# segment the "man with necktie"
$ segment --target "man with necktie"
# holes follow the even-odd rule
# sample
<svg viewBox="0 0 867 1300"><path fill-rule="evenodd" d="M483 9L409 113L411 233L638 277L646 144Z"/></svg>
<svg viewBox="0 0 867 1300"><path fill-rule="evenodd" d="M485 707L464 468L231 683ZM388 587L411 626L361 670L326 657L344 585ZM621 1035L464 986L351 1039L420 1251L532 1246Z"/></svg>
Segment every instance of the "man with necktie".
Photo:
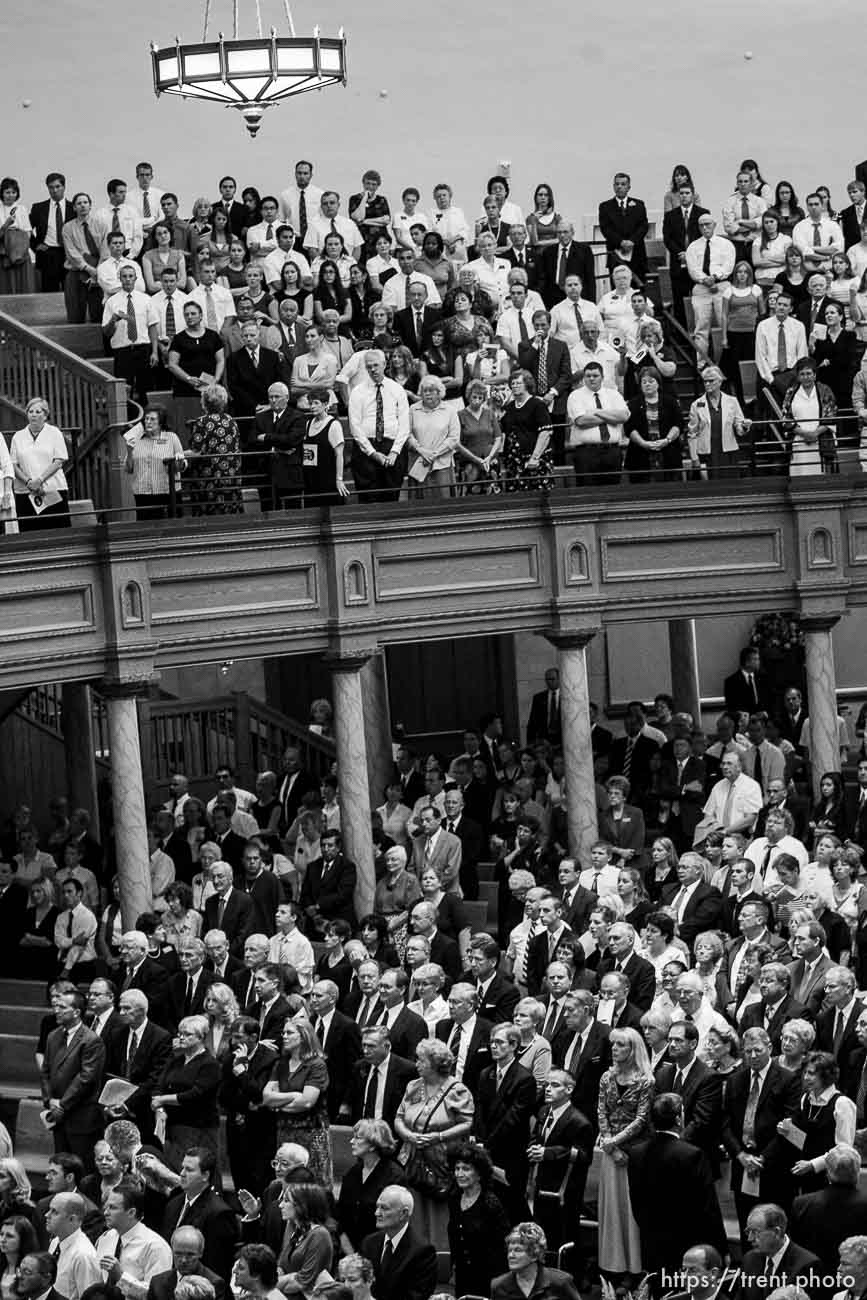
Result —
<svg viewBox="0 0 867 1300"><path fill-rule="evenodd" d="M662 238L669 255L669 271L671 279L674 314L680 323L686 328L685 298L690 296L693 283L686 266L686 248L699 237L699 218L708 212L696 204L694 190L691 184L683 183L678 190L679 206L665 213L663 220Z"/></svg>
<svg viewBox="0 0 867 1300"><path fill-rule="evenodd" d="M768 206L764 199L753 192L753 175L748 171L739 171L736 180L736 192L727 200L722 209L723 226L725 233L732 242L736 251L736 259L751 264L752 241L761 231L762 217Z"/></svg>
<svg viewBox="0 0 867 1300"><path fill-rule="evenodd" d="M106 1073L136 1085L136 1091L120 1105L108 1111L109 1119L131 1118L139 1128L146 1142L154 1135L154 1114L150 1104L172 1051L171 1034L150 1019L148 997L138 988L129 988L120 995L118 1013L125 1030L114 1038L110 1045L106 1065Z"/></svg>
<svg viewBox="0 0 867 1300"><path fill-rule="evenodd" d="M559 744L561 733L560 702L560 685L559 668L550 666L544 673L545 689L533 695L526 730L526 737L528 746L540 741L547 741L555 746Z"/></svg>
<svg viewBox="0 0 867 1300"><path fill-rule="evenodd" d="M150 297L136 289L136 271L133 265L123 263L119 269L120 290L105 303L102 321L103 334L110 346L115 365L115 377L127 380L132 395L142 406L146 405L152 370L159 364L158 341L159 319Z"/></svg>
<svg viewBox="0 0 867 1300"><path fill-rule="evenodd" d="M377 1300L428 1300L435 1290L437 1278L437 1254L433 1244L418 1234L410 1224L415 1205L414 1197L408 1188L392 1185L384 1188L377 1200L375 1214L377 1230L362 1239L359 1252L374 1265L374 1290Z"/></svg>
<svg viewBox="0 0 867 1300"><path fill-rule="evenodd" d="M408 1083L418 1074L414 1063L393 1053L388 1028L384 1025L372 1025L362 1030L362 1059L354 1064L348 1089L341 1111L341 1122L347 1122L354 1125L360 1119L381 1119L393 1127L396 1114Z"/></svg>
<svg viewBox="0 0 867 1300"><path fill-rule="evenodd" d="M66 178L60 172L51 172L44 181L50 197L33 205L30 211L30 223L33 230L31 245L35 253L35 263L39 276L39 286L42 293L58 292L64 289L65 274L65 251L63 239L63 226L74 219L76 214L72 203L65 197Z"/></svg>
<svg viewBox="0 0 867 1300"><path fill-rule="evenodd" d="M495 1166L504 1176L503 1203L513 1222L522 1217L526 1208L526 1190L530 1123L535 1106L536 1091L533 1075L516 1061L516 1053L521 1041L520 1031L511 1022L495 1025L491 1034L490 1045L492 1064L482 1071L479 1079L473 1128L473 1136L484 1144Z"/></svg>
<svg viewBox="0 0 867 1300"><path fill-rule="evenodd" d="M394 330L415 357L419 357L429 341L431 331L436 323L442 318L440 307L428 305L428 288L422 281L412 278L408 290L408 299L405 307L394 314Z"/></svg>
<svg viewBox="0 0 867 1300"><path fill-rule="evenodd" d="M564 1069L551 1069L546 1083L543 1107L539 1110L527 1155L531 1167L526 1193L532 1214L544 1229L550 1248L555 1249L574 1236L574 1226L580 1215L587 1175L592 1159L595 1131L588 1118L572 1105L570 1100L576 1081ZM570 1266L575 1273L574 1257Z"/></svg>
<svg viewBox="0 0 867 1300"><path fill-rule="evenodd" d="M385 354L379 349L370 349L364 354L368 380L354 388L349 401L349 430L355 444L352 462L359 501L392 502L398 499L406 470L406 442L409 432L409 409L406 395L402 387L394 381L385 377Z"/></svg>
<svg viewBox="0 0 867 1300"><path fill-rule="evenodd" d="M613 178L614 197L599 204L598 224L608 250L609 271L617 261L615 254L627 252L624 245L631 245L630 263L637 278L642 283L647 273L647 256L645 242L649 229L646 207L643 201L630 196L631 178L626 172L619 172Z"/></svg>
<svg viewBox="0 0 867 1300"><path fill-rule="evenodd" d="M699 237L686 248L686 266L693 284L692 297L695 319L693 337L707 355L710 351L711 327L722 327L722 303L735 262L735 248L729 239L715 235L716 222L709 213L699 217Z"/></svg>
<svg viewBox="0 0 867 1300"><path fill-rule="evenodd" d="M584 296L592 302L596 302L595 261L590 245L574 240L575 230L572 222L561 219L556 226L557 241L547 244L541 254L539 269L539 289L545 305L549 310L565 297L565 282L569 274L579 274L584 288Z"/></svg>

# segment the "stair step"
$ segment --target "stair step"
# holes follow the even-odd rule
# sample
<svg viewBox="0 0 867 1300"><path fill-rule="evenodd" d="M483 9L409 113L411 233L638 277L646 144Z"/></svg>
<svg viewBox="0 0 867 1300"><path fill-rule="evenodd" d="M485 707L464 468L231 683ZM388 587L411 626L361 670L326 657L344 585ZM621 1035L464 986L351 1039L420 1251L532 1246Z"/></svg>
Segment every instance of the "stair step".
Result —
<svg viewBox="0 0 867 1300"><path fill-rule="evenodd" d="M41 294L0 295L0 310L26 326L34 326L67 323L64 294Z"/></svg>
<svg viewBox="0 0 867 1300"><path fill-rule="evenodd" d="M40 1006L6 1005L0 1004L0 1033L11 1035L22 1035L38 1036L41 1021L46 1012L46 1007Z"/></svg>
<svg viewBox="0 0 867 1300"><path fill-rule="evenodd" d="M0 1006L14 1006L37 1007L47 1010L46 990L44 982L29 980L20 980L3 977L0 981Z"/></svg>
<svg viewBox="0 0 867 1300"><path fill-rule="evenodd" d="M38 1071L34 1056L38 1041L36 1036L0 1033L0 1069L2 1069L3 1079L11 1082L26 1083L38 1080Z"/></svg>

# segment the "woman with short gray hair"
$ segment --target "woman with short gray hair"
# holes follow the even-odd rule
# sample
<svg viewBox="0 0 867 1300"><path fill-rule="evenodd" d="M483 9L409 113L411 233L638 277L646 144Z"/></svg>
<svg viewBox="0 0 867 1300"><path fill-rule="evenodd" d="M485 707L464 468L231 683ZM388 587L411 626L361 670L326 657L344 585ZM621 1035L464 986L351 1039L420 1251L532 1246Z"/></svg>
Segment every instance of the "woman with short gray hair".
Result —
<svg viewBox="0 0 867 1300"><path fill-rule="evenodd" d="M193 515L209 515L241 512L241 472L240 439L237 423L226 412L228 393L222 385L213 384L202 390L201 402L204 413L192 426L188 458L193 462L190 480L190 497Z"/></svg>
<svg viewBox="0 0 867 1300"><path fill-rule="evenodd" d="M456 411L444 405L446 389L441 379L433 375L425 375L419 382L420 401L410 409L410 431L407 441L410 451L415 453L415 459L411 461L408 474L414 495L421 498L447 497L451 495L455 484L454 453L459 443L460 429Z"/></svg>

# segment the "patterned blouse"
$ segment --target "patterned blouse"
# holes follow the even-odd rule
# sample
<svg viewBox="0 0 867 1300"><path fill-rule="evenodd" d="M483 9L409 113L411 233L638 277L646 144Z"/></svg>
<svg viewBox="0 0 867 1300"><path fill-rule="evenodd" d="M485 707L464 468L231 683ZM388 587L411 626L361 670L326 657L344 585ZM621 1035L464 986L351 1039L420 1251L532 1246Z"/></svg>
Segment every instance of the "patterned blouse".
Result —
<svg viewBox="0 0 867 1300"><path fill-rule="evenodd" d="M637 1078L625 1085L619 1084L615 1070L611 1068L604 1073L600 1082L598 1109L599 1135L601 1139L614 1138L620 1148L631 1146L650 1133L650 1109L655 1090L653 1078Z"/></svg>

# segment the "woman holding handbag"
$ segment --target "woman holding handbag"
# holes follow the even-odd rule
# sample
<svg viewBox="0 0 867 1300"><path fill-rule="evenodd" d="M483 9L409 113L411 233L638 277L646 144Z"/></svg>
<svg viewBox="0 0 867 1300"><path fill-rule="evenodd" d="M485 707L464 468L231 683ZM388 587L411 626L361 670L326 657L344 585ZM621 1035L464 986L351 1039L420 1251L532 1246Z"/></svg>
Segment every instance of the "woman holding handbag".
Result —
<svg viewBox="0 0 867 1300"><path fill-rule="evenodd" d="M409 1083L396 1115L394 1130L403 1143L397 1160L403 1167L407 1182L415 1196L415 1228L440 1251L448 1250L448 1197L453 1187L449 1157L459 1142L470 1134L474 1113L474 1102L469 1090L454 1077L455 1058L445 1042L431 1038L418 1043L416 1056L419 1078Z"/></svg>
<svg viewBox="0 0 867 1300"><path fill-rule="evenodd" d="M31 259L30 249L31 229L28 207L20 202L20 187L16 179L5 177L0 182L0 294L25 294L34 292L34 265Z"/></svg>

